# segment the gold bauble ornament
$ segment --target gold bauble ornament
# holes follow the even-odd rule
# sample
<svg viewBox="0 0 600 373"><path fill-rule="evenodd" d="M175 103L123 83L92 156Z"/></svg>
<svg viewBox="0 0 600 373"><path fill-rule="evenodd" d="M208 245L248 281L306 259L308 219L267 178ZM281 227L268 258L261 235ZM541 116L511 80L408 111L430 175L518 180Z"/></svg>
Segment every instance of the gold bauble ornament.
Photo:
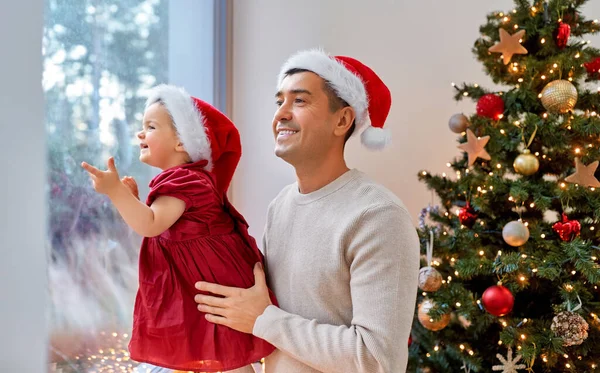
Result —
<svg viewBox="0 0 600 373"><path fill-rule="evenodd" d="M440 273L434 268L430 266L420 268L419 277L419 288L424 291L429 292L435 292L441 287L442 283L442 277Z"/></svg>
<svg viewBox="0 0 600 373"><path fill-rule="evenodd" d="M533 174L538 171L539 167L539 161L535 155L531 154L530 149L525 149L522 154L518 155L514 162L513 166L516 172L520 174L528 176Z"/></svg>
<svg viewBox="0 0 600 373"><path fill-rule="evenodd" d="M505 225L503 229L502 234L504 241L508 244L514 247L522 246L524 244L529 240L530 233L527 227L520 221L512 221Z"/></svg>
<svg viewBox="0 0 600 373"><path fill-rule="evenodd" d="M435 321L428 315L429 310L435 306L434 302L428 299L424 299L422 303L418 306L418 319L421 324L427 329L433 331L437 331L441 330L447 326L451 318L451 314L444 314L439 320Z"/></svg>
<svg viewBox="0 0 600 373"><path fill-rule="evenodd" d="M577 101L578 95L576 88L572 83L566 80L556 80L547 84L543 89L541 93L541 102L545 109L552 113L565 113L572 110L574 108Z"/></svg>

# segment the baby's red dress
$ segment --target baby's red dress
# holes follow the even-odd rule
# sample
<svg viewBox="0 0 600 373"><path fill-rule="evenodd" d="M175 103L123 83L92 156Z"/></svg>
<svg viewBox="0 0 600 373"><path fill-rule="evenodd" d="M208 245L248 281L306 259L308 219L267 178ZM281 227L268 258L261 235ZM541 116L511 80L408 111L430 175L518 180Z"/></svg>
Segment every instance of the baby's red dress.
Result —
<svg viewBox="0 0 600 373"><path fill-rule="evenodd" d="M263 259L254 239L248 234L247 223L222 194L217 191L213 174L203 170L206 160L166 169L150 182L151 190L146 202L149 206L160 196L173 196L185 202L185 211L179 220L159 236L144 238L141 246L139 264L139 288L135 303L132 336L129 346L130 356L133 360L167 368L187 371L212 372L232 370L255 362L275 351L274 347L262 339L208 322L205 318L205 313L198 311L194 298L198 292L193 285L199 280L227 286L246 288L254 286L253 266ZM272 303L277 304L274 295L270 293Z"/></svg>

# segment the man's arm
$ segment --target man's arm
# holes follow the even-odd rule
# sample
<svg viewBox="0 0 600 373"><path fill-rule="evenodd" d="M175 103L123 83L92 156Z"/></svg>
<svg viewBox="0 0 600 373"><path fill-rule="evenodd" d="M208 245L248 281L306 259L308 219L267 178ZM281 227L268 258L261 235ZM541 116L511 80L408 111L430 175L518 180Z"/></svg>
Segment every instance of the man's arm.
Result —
<svg viewBox="0 0 600 373"><path fill-rule="evenodd" d="M260 266L255 267L255 285L248 289L233 288L204 282L196 283L196 289L217 295L198 294L195 298L200 311L205 312L208 321L230 327L236 330L253 334L269 342L282 351L314 369L329 373L387 373L404 372L407 362L407 345L413 317L418 283L419 244L415 229L406 210L394 205L385 205L368 210L357 220L357 224L348 228L350 242L346 260L350 264L353 318L349 327L325 324L283 311L270 303L264 272Z"/></svg>
<svg viewBox="0 0 600 373"><path fill-rule="evenodd" d="M353 308L353 319L350 326L338 326L323 324L291 314L271 305L257 319L253 329L253 334L269 342L282 351L317 370L325 372L347 372L384 373L405 371L407 362L407 344L412 323L416 298L419 261L419 244L415 229L407 212L396 205L386 205L366 211L360 219L358 225L349 229L352 238L347 257L350 266L351 278L350 284Z"/></svg>

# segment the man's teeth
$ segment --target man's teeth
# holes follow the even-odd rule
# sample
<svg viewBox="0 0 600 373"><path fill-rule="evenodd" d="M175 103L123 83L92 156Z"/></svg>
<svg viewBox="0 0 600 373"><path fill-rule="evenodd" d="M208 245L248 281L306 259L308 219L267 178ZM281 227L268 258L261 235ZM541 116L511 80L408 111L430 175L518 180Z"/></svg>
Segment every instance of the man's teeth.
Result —
<svg viewBox="0 0 600 373"><path fill-rule="evenodd" d="M292 135L298 132L299 131L283 130L285 131L281 131L280 130L279 135Z"/></svg>

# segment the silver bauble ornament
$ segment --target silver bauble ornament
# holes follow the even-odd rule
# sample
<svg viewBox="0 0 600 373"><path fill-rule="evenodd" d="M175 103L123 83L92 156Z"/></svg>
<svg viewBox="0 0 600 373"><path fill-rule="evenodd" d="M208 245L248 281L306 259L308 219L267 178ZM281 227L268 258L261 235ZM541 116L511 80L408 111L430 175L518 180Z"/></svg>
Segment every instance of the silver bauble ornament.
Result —
<svg viewBox="0 0 600 373"><path fill-rule="evenodd" d="M528 228L520 221L512 221L505 225L503 229L502 234L504 241L508 244L515 247L521 246L527 242L529 238L530 234Z"/></svg>
<svg viewBox="0 0 600 373"><path fill-rule="evenodd" d="M449 127L451 131L455 133L459 133L459 134L463 132L470 126L470 122L468 118L464 115L461 113L457 113L459 114L455 114L450 118L449 123Z"/></svg>

